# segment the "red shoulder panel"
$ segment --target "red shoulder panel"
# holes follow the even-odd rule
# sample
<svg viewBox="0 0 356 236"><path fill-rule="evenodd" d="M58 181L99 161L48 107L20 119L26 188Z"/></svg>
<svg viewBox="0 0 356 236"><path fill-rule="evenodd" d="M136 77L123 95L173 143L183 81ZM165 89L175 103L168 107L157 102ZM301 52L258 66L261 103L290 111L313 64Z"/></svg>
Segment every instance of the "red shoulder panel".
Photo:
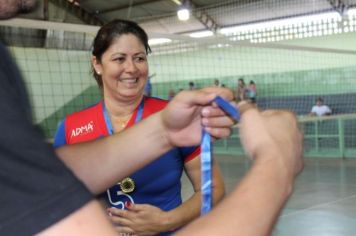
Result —
<svg viewBox="0 0 356 236"><path fill-rule="evenodd" d="M73 113L67 116L65 121L66 143L71 144L93 140L103 136L107 136L108 132L106 126L103 113L103 104L104 103L100 102L95 105L81 111Z"/></svg>

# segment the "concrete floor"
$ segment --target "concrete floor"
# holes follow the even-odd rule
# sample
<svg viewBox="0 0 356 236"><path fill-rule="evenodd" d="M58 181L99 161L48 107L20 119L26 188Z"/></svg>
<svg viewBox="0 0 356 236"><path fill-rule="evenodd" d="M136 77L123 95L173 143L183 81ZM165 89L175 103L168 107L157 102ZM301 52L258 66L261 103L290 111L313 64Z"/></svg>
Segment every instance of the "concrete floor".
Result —
<svg viewBox="0 0 356 236"><path fill-rule="evenodd" d="M294 192L289 201L283 210L272 236L352 236L356 235L356 159L346 159L344 160L338 159L314 158L312 159L306 159L306 164L305 168L298 178L296 184ZM215 156L224 175L227 192L230 192L249 167L250 163L246 158L224 155ZM183 198L186 199L192 192L191 186L188 182L186 177L182 177L183 189Z"/></svg>

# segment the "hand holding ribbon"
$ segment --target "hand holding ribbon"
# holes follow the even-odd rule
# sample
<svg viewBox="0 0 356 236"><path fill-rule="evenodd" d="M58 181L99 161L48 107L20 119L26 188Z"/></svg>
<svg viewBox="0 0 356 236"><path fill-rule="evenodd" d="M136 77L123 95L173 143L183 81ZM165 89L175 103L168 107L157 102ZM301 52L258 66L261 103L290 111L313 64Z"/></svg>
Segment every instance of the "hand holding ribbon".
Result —
<svg viewBox="0 0 356 236"><path fill-rule="evenodd" d="M213 87L215 88L210 87L199 90L191 91L183 91L176 95L175 97L162 112L161 116L163 127L163 134L172 146L191 146L200 144L201 140L201 130L203 125L206 132L210 134L212 138L216 139L228 137L231 133L231 129L235 122L225 112L211 102L219 95L230 102L233 98L233 94L231 90L225 88Z"/></svg>
<svg viewBox="0 0 356 236"><path fill-rule="evenodd" d="M211 210L212 206L212 164L212 157L213 153L210 135L203 128L202 132L201 151L201 193L202 197L201 204L201 216L207 213ZM218 95L213 101L217 104L216 105L229 115L234 121L238 122L240 118L240 114L239 109L235 107Z"/></svg>

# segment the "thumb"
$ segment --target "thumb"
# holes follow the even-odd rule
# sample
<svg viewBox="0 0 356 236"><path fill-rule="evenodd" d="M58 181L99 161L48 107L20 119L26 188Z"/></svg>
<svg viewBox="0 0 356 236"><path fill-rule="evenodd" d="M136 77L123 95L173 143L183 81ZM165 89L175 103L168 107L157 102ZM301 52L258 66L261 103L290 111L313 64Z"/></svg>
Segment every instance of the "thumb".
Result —
<svg viewBox="0 0 356 236"><path fill-rule="evenodd" d="M202 90L197 90L193 91L183 91L178 94L172 101L181 102L184 104L191 106L194 105L207 105L211 103L217 95L214 93L209 92Z"/></svg>

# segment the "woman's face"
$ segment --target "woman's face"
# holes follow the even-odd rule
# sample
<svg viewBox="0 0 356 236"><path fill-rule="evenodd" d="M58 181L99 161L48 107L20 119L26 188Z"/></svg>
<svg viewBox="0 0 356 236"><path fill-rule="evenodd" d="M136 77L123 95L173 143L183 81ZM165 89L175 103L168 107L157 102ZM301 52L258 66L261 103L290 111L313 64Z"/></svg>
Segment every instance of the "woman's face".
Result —
<svg viewBox="0 0 356 236"><path fill-rule="evenodd" d="M97 73L100 74L103 81L104 98L110 97L124 101L130 101L141 98L143 94L145 85L148 75L148 65L145 47L137 37L132 34L124 34L117 38L107 50L103 54L100 63L94 56L93 61L93 65Z"/></svg>

